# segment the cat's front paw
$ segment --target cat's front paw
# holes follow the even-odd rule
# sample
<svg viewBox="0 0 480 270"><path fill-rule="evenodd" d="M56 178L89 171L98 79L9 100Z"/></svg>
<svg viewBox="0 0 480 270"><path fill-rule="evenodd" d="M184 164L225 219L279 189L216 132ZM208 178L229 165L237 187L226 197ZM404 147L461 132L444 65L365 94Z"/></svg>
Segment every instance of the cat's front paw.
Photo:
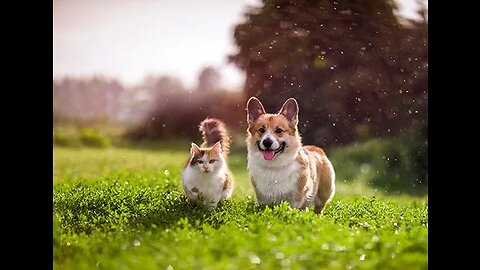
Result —
<svg viewBox="0 0 480 270"><path fill-rule="evenodd" d="M205 201L205 208L210 211L216 209L218 205L218 201L217 201L213 199L209 201Z"/></svg>
<svg viewBox="0 0 480 270"><path fill-rule="evenodd" d="M205 195L204 197L203 193L197 193L197 200L203 203L204 205L205 203L205 199L206 201Z"/></svg>
<svg viewBox="0 0 480 270"><path fill-rule="evenodd" d="M210 204L205 204L204 207L206 210L211 211L212 211L217 208L217 204L216 203L212 203Z"/></svg>

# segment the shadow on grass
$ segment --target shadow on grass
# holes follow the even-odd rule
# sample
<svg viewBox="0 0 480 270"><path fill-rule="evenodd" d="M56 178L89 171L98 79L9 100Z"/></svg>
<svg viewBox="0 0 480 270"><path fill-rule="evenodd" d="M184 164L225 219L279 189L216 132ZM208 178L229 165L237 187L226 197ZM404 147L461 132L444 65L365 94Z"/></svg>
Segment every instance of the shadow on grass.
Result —
<svg viewBox="0 0 480 270"><path fill-rule="evenodd" d="M71 186L66 186L66 192L56 192L54 202L54 215L57 219L57 223L63 230L78 234L84 233L89 234L96 231L141 230L159 227L165 229L177 227L181 224L187 224L200 230L203 223L216 228L230 221L237 221L240 212L243 216L261 211L252 199L221 202L216 209L209 211L192 203L179 191L172 188L160 193L145 195L145 189L133 191L118 189L119 185L99 186L91 188L79 184ZM117 195L121 193L128 193L125 195Z"/></svg>
<svg viewBox="0 0 480 270"><path fill-rule="evenodd" d="M194 228L201 229L202 224L210 225L213 228L217 229L224 224L230 221L236 221L237 214L239 211L245 213L254 214L262 211L263 209L257 206L253 200L245 200L232 202L232 200L221 202L216 209L210 211L198 206L191 202L186 200L186 198L185 197L168 207L152 211L130 223L135 227L141 227L145 228L154 227L161 227L165 229L170 228L177 227L179 223L187 223Z"/></svg>

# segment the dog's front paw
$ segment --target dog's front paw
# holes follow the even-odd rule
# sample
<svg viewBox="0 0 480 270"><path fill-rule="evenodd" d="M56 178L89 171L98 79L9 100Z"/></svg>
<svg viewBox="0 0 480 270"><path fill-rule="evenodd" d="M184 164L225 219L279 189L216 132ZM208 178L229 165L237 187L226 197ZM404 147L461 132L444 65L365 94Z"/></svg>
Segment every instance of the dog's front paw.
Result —
<svg viewBox="0 0 480 270"><path fill-rule="evenodd" d="M290 204L291 207L294 208L301 209L304 204L303 201L291 201Z"/></svg>

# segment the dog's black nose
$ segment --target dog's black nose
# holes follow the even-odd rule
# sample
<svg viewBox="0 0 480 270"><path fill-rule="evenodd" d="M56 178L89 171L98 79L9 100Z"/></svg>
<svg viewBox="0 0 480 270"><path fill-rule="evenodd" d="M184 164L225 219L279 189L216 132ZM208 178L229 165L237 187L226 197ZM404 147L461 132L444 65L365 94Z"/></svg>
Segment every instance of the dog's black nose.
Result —
<svg viewBox="0 0 480 270"><path fill-rule="evenodd" d="M268 149L270 148L273 143L273 141L269 138L265 138L262 143L263 143L264 147Z"/></svg>

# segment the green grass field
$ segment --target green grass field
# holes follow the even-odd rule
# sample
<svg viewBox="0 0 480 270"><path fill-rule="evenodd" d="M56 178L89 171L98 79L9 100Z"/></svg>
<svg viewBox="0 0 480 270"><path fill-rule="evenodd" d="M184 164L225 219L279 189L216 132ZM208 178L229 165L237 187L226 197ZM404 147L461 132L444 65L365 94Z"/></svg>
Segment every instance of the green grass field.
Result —
<svg viewBox="0 0 480 270"><path fill-rule="evenodd" d="M252 188L246 168L246 153L241 150L235 151L228 160L236 179L236 187L233 198L212 212L207 212L190 205L182 193L180 173L188 157L188 144L171 143L149 147L74 148L54 146L54 214L54 269L61 269L421 269L427 269L428 259L428 198L426 194L413 196L406 193L385 192L363 180L342 179L342 167L332 160L338 174L336 195L320 217L311 211L298 211L285 204L272 208L262 208L255 205Z"/></svg>

